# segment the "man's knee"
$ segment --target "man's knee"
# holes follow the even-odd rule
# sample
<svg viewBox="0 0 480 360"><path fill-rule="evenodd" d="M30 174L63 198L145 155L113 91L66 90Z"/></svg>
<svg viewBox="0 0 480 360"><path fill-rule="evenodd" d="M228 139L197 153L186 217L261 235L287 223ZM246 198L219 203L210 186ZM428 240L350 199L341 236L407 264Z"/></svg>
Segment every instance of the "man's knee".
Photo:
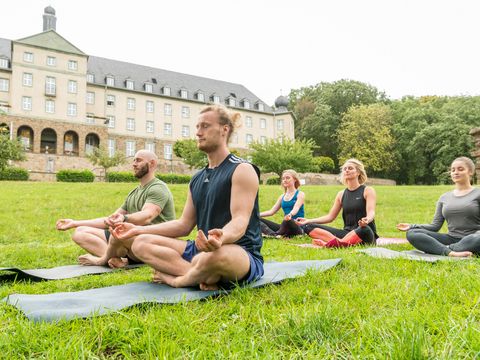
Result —
<svg viewBox="0 0 480 360"><path fill-rule="evenodd" d="M145 252L147 251L146 249L148 246L149 240L149 236L147 235L140 235L136 237L132 243L131 248L132 253L137 257L142 257Z"/></svg>
<svg viewBox="0 0 480 360"><path fill-rule="evenodd" d="M85 226L80 226L76 228L75 228L74 232L72 235L72 239L75 243L79 244L85 241L85 237L88 232L89 227Z"/></svg>

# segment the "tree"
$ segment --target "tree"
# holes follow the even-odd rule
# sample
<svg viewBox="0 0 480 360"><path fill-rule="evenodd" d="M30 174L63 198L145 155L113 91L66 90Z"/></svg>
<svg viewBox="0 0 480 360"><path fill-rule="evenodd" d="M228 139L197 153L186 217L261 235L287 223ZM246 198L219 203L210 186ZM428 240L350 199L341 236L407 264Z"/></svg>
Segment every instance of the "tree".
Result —
<svg viewBox="0 0 480 360"><path fill-rule="evenodd" d="M107 173L108 169L125 163L126 159L123 153L117 151L111 157L108 151L105 147L98 147L100 148L95 147L91 153L86 156L93 165L98 165L103 168L105 176L105 182L107 178Z"/></svg>
<svg viewBox="0 0 480 360"><path fill-rule="evenodd" d="M278 140L269 140L264 144L257 142L252 143L249 147L253 150L252 157L252 162L261 168L262 172L273 172L280 176L285 169L293 169L300 172L308 171L311 167L312 161L312 150L315 143L311 140L299 140L295 141L285 138L281 138Z"/></svg>
<svg viewBox="0 0 480 360"><path fill-rule="evenodd" d="M9 134L4 132L0 132L0 171L2 171L7 167L10 160L22 161L26 159L23 147L20 141L16 140L10 140Z"/></svg>
<svg viewBox="0 0 480 360"><path fill-rule="evenodd" d="M176 141L173 147L173 151L176 156L182 159L184 163L188 165L192 169L196 169L204 167L207 165L208 161L205 153L198 149L197 142L193 139L189 139L183 140Z"/></svg>
<svg viewBox="0 0 480 360"><path fill-rule="evenodd" d="M394 147L394 139L391 132L391 126L392 118L390 110L387 105L379 104L353 106L344 114L342 125L338 130L339 148L339 156L342 163L349 158L357 158L362 161L367 169L375 173L385 173L390 171L397 166L396 158L392 155Z"/></svg>

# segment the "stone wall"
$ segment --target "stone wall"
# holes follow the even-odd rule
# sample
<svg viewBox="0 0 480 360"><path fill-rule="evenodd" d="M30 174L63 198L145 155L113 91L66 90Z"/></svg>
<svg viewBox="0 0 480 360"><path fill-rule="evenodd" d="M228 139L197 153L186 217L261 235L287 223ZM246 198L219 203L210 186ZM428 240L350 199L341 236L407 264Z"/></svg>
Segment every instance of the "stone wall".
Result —
<svg viewBox="0 0 480 360"><path fill-rule="evenodd" d="M475 149L472 153L471 155L476 159L476 172L477 184L480 183L480 127L478 127L471 130L470 133L474 138L475 144Z"/></svg>
<svg viewBox="0 0 480 360"><path fill-rule="evenodd" d="M310 173L299 173L300 179L305 181L305 185L341 185L338 174L332 174ZM367 182L368 185L396 185L396 181L388 179L373 178L369 178ZM274 177L278 176L274 173L267 173L261 175L261 180L264 184L268 178Z"/></svg>

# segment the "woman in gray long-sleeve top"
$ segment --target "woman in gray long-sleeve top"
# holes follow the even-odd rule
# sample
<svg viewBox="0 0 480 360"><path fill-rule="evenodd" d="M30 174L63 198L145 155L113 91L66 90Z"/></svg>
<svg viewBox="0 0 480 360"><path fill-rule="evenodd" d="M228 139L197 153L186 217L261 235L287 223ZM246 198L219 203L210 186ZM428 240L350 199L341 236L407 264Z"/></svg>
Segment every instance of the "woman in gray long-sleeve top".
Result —
<svg viewBox="0 0 480 360"><path fill-rule="evenodd" d="M471 181L475 168L473 161L466 157L459 157L452 162L450 171L452 179L455 185L455 189L442 195L439 199L432 224L413 224L401 223L397 225L397 229L407 232L407 240L416 248L430 254L445 255L457 257L467 257L473 254L480 254L480 189L472 186ZM448 233L444 234L438 233L445 221L447 221Z"/></svg>

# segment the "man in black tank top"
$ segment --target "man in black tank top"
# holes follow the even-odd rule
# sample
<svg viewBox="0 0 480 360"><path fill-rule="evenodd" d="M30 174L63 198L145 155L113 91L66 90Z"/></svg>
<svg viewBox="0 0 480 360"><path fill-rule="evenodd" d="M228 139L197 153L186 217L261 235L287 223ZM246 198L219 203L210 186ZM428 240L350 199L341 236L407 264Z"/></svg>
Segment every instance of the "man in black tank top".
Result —
<svg viewBox="0 0 480 360"><path fill-rule="evenodd" d="M233 283L251 282L263 276L263 259L260 253L262 242L260 230L258 203L259 172L257 167L229 153L227 144L240 113L231 114L224 106L209 106L201 111L196 127L197 147L206 153L209 165L194 175L190 183L187 199L182 216L177 220L150 226L134 226L127 224L117 226L112 233L115 237L122 239L131 239L131 250L136 257L155 269L154 281L162 282L174 287L184 287L197 285L206 290L229 286ZM183 241L176 238L189 235L197 224L198 234L195 240Z"/></svg>

